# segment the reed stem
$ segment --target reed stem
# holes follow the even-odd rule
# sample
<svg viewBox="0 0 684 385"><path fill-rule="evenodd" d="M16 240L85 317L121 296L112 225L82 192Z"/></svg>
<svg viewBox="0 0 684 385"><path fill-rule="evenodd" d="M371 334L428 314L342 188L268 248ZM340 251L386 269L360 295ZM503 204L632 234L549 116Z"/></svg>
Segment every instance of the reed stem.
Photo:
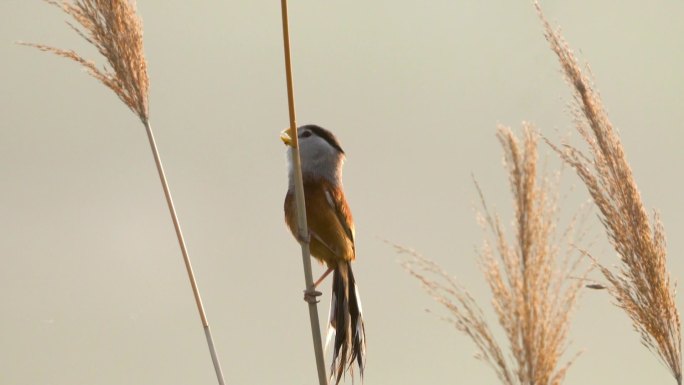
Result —
<svg viewBox="0 0 684 385"><path fill-rule="evenodd" d="M305 200L299 150L294 97L294 88L293 84L287 6L287 0L281 0L285 63L287 86L290 128L290 132L295 183L295 197L297 212L298 233L305 236L300 237L301 252L306 286L307 290L314 290L311 263L308 224L307 226ZM319 381L319 385L327 385L327 377L325 368L318 312L316 303L309 302L308 305L311 329Z"/></svg>
<svg viewBox="0 0 684 385"><path fill-rule="evenodd" d="M150 122L146 119L142 121L145 127L157 169L163 189L176 234L192 289L197 307L204 330L219 385L225 385L223 375L215 348L209 325L202 302L190 259L170 191L156 143Z"/></svg>

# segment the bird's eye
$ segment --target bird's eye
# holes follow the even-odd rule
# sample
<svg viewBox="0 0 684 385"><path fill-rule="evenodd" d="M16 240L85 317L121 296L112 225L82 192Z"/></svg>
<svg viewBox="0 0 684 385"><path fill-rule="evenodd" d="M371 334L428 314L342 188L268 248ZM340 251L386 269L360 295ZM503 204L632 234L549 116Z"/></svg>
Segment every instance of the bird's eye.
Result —
<svg viewBox="0 0 684 385"><path fill-rule="evenodd" d="M301 137L305 138L308 137L309 137L313 134L309 131L304 131L301 135Z"/></svg>

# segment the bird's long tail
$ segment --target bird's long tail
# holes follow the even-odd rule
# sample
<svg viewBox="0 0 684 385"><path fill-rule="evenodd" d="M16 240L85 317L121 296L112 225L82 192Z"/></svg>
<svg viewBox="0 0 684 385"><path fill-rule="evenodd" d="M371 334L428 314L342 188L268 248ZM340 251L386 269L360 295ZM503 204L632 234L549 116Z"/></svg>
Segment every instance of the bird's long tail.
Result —
<svg viewBox="0 0 684 385"><path fill-rule="evenodd" d="M330 325L329 338L333 336L334 329L334 347L331 368L331 379L335 379L335 384L338 384L346 367L353 378L353 368L355 360L358 366L361 378L362 378L365 365L365 353L366 347L365 330L360 299L351 267L348 262L340 262L333 272L332 295L329 321Z"/></svg>

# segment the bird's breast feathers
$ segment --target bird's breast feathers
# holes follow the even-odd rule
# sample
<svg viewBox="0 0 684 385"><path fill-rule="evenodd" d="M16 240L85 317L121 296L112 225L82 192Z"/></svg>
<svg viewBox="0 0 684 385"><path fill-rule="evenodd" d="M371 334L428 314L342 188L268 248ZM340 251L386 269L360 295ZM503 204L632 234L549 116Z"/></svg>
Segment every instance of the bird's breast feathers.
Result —
<svg viewBox="0 0 684 385"><path fill-rule="evenodd" d="M308 226L311 233L311 250L313 255L320 260L325 261L328 265L335 266L339 260L351 261L355 259L354 234L354 227L352 215L341 188L322 179L305 181L304 186ZM286 221L292 232L296 234L297 228L294 193L290 190L286 197L285 206Z"/></svg>

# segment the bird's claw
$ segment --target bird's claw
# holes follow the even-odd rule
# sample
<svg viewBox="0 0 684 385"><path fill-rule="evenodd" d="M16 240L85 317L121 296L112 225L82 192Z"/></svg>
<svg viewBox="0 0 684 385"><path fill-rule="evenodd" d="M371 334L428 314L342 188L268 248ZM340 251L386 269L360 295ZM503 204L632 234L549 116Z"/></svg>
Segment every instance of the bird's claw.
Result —
<svg viewBox="0 0 684 385"><path fill-rule="evenodd" d="M304 290L304 301L305 301L311 304L315 304L319 302L321 302L316 298L322 295L322 293L313 289L306 289L308 290Z"/></svg>

